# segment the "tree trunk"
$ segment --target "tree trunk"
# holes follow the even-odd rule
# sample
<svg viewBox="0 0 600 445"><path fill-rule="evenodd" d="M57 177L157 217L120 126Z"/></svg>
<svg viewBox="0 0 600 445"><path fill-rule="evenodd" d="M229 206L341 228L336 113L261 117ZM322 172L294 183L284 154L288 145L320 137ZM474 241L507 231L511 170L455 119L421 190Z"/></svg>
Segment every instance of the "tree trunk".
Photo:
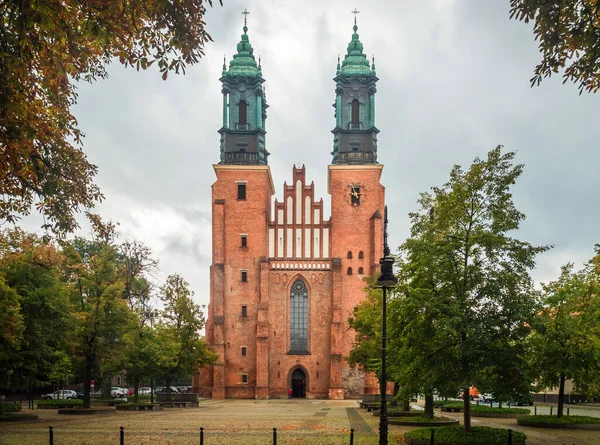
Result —
<svg viewBox="0 0 600 445"><path fill-rule="evenodd" d="M403 411L407 412L410 411L410 395L406 395L403 399Z"/></svg>
<svg viewBox="0 0 600 445"><path fill-rule="evenodd" d="M463 407L464 421L463 419L464 425L464 432L471 432L470 405L470 393L468 385L463 392Z"/></svg>
<svg viewBox="0 0 600 445"><path fill-rule="evenodd" d="M172 403L171 396L171 377L169 376L165 376L166 394L166 401L170 403L171 401Z"/></svg>
<svg viewBox="0 0 600 445"><path fill-rule="evenodd" d="M83 386L84 384L83 393L84 391L83 398L83 408L90 408L91 404L91 394L90 392L92 368L93 366L91 361L86 358L86 362L84 368L84 373Z"/></svg>
<svg viewBox="0 0 600 445"><path fill-rule="evenodd" d="M429 393L430 394L425 394L425 403L424 414L426 418L433 419L434 411L434 406L433 394Z"/></svg>
<svg viewBox="0 0 600 445"><path fill-rule="evenodd" d="M391 406L396 406L398 405L397 396L400 390L400 386L399 383L395 382L394 381L394 385L392 397Z"/></svg>
<svg viewBox="0 0 600 445"><path fill-rule="evenodd" d="M140 380L136 378L135 380L134 378L134 403L139 403L139 386Z"/></svg>
<svg viewBox="0 0 600 445"><path fill-rule="evenodd" d="M560 418L563 416L564 402L565 380L565 374L561 372L560 377L559 389L558 402L557 417Z"/></svg>

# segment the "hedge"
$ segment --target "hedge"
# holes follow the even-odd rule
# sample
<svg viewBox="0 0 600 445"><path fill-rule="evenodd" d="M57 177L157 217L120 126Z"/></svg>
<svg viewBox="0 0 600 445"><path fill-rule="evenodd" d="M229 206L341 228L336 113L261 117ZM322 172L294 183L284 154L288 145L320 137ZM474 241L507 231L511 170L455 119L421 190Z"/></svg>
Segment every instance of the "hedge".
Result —
<svg viewBox="0 0 600 445"><path fill-rule="evenodd" d="M79 407L83 407L83 400L77 399L60 399L58 400L41 400L36 402L37 407L52 408Z"/></svg>
<svg viewBox="0 0 600 445"><path fill-rule="evenodd" d="M17 402L4 402L0 403L0 414L11 413L17 412L21 411L21 404Z"/></svg>
<svg viewBox="0 0 600 445"><path fill-rule="evenodd" d="M529 416L525 418L518 418L516 422L520 425L529 426L529 425L534 426L538 425L542 426L549 425L573 425L596 424L600 424L600 417L582 416L577 415L569 416L563 416L559 418L557 416L543 415L536 415L534 416Z"/></svg>
<svg viewBox="0 0 600 445"><path fill-rule="evenodd" d="M491 445L496 444L506 445L508 442L508 430L501 428L495 428L480 426L475 426L471 428L471 432L465 433L463 426L451 426L447 427L440 427L435 429L435 443L444 442L460 444L487 444ZM430 440L431 428L412 430L404 435L404 439L409 439ZM512 436L514 442L523 441L527 438L524 433L517 431L513 431Z"/></svg>
<svg viewBox="0 0 600 445"><path fill-rule="evenodd" d="M528 415L532 412L526 408L505 408L491 407L484 405L470 405L470 412L474 414L482 413L491 414L509 414L524 415ZM442 408L451 409L463 409L464 405L460 403L453 402L448 404L443 405Z"/></svg>

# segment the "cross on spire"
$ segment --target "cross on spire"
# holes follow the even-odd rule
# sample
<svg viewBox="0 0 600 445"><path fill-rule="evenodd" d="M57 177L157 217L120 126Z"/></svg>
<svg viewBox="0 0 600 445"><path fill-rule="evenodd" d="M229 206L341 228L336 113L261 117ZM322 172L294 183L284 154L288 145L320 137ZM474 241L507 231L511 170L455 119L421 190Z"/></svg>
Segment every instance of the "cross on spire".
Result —
<svg viewBox="0 0 600 445"><path fill-rule="evenodd" d="M355 26L357 23L357 14L361 12L359 11L358 11L356 7L355 7L353 11L350 12L353 13L355 15L354 24Z"/></svg>
<svg viewBox="0 0 600 445"><path fill-rule="evenodd" d="M247 15L251 13L246 10L246 7L242 13L245 16L244 21L244 26L247 26Z"/></svg>

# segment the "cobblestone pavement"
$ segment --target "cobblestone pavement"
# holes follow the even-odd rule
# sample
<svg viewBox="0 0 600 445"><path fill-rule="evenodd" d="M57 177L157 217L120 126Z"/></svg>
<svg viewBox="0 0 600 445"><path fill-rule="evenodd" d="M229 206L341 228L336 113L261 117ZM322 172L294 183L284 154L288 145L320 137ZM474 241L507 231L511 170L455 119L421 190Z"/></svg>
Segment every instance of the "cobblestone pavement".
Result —
<svg viewBox="0 0 600 445"><path fill-rule="evenodd" d="M299 444L332 445L349 443L350 427L355 429L354 445L375 445L378 441L378 417L359 409L356 401L286 400L259 401L249 400L201 401L199 408L168 409L158 412L135 412L119 411L109 415L97 415L75 416L58 415L55 410L34 410L41 417L37 423L0 423L0 445L48 445L48 425L54 426L54 445L100 445L119 444L119 427L124 426L126 445L197 445L199 441L199 428L204 427L204 445L242 444L247 445L272 444L273 428L277 428L277 445ZM485 425L522 430L528 435L527 445L600 445L600 431L546 430L518 427L514 419L482 419L472 418L473 425ZM397 444L403 433L414 428L410 427L389 426L390 444ZM448 413L448 417L462 419L460 414Z"/></svg>

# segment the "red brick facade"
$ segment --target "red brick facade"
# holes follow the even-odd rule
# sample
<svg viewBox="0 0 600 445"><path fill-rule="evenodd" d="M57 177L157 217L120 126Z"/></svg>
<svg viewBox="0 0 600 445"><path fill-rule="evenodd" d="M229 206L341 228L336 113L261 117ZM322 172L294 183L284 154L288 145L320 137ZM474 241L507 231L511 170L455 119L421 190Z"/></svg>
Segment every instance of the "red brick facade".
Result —
<svg viewBox="0 0 600 445"><path fill-rule="evenodd" d="M329 165L328 190L331 195L331 219L323 220L323 200L315 201L313 184L305 184L305 167L294 168L292 185L284 185L283 201L271 203L274 190L269 166L229 165L214 165L217 179L212 188L213 210L213 260L210 273L211 294L206 327L206 339L220 355L217 364L204 369L193 380L194 389L212 398L286 398L291 387L295 396L337 399L359 397L364 393L378 393L378 383L372 376L350 368L346 362L355 336L347 325L353 309L365 296L363 278L378 274L378 261L382 254L382 218L384 203L384 188L380 183L382 165ZM291 321L294 313L304 313L305 321L294 325L304 327L306 351L293 350ZM301 309L292 309L291 286L300 279L308 294Z"/></svg>

